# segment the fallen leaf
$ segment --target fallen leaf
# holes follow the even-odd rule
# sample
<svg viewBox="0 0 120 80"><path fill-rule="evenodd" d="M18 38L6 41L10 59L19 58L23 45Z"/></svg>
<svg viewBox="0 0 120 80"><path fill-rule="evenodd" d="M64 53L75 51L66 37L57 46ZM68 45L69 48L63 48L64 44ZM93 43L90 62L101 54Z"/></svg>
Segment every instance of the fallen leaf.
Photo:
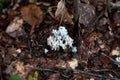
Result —
<svg viewBox="0 0 120 80"><path fill-rule="evenodd" d="M74 80L86 80L82 78L84 78L83 74L75 73L74 73L73 77L74 75Z"/></svg>
<svg viewBox="0 0 120 80"><path fill-rule="evenodd" d="M110 62L111 61L107 58L103 56L99 56L100 61L105 64L109 64Z"/></svg>
<svg viewBox="0 0 120 80"><path fill-rule="evenodd" d="M29 0L29 3L35 3L37 1L35 0Z"/></svg>
<svg viewBox="0 0 120 80"><path fill-rule="evenodd" d="M23 20L18 17L15 17L14 19L7 28L6 31L8 33L13 32L20 29L22 27L23 21Z"/></svg>
<svg viewBox="0 0 120 80"><path fill-rule="evenodd" d="M109 56L120 56L120 49L117 45L115 48L114 46Z"/></svg>
<svg viewBox="0 0 120 80"><path fill-rule="evenodd" d="M92 21L95 16L95 9L92 5L88 4L80 3L79 6L79 23L86 25L84 26L89 26L90 22Z"/></svg>
<svg viewBox="0 0 120 80"><path fill-rule="evenodd" d="M61 60L58 60L56 66L57 67L67 68L66 67L67 65L65 61Z"/></svg>
<svg viewBox="0 0 120 80"><path fill-rule="evenodd" d="M42 11L37 5L31 4L32 5L25 6L21 8L21 12L23 20L24 20L33 27L31 29L30 32L31 35L34 31L35 26L39 25L43 20L43 12Z"/></svg>
<svg viewBox="0 0 120 80"><path fill-rule="evenodd" d="M60 76L60 74L59 73L55 73L51 75L45 80L59 80Z"/></svg>
<svg viewBox="0 0 120 80"><path fill-rule="evenodd" d="M69 22L67 23L73 24L73 23L72 19L65 6L65 2L62 0L60 0L58 3L56 12L55 13L55 18L59 21L61 22L63 20L65 22Z"/></svg>
<svg viewBox="0 0 120 80"><path fill-rule="evenodd" d="M24 33L22 29L23 23L23 19L20 19L20 17L15 17L14 19L9 25L6 30L6 31L10 36L15 37L20 37L18 36L23 35L23 33Z"/></svg>
<svg viewBox="0 0 120 80"><path fill-rule="evenodd" d="M12 73L18 75L22 78L24 78L22 79L26 78L29 73L29 72L33 70L33 65L28 64L24 64L24 62L18 61L16 61L13 65L15 68L16 70Z"/></svg>
<svg viewBox="0 0 120 80"><path fill-rule="evenodd" d="M97 38L97 33L95 32L91 32L93 33L90 33L86 39L86 41L93 41L96 36Z"/></svg>
<svg viewBox="0 0 120 80"><path fill-rule="evenodd" d="M8 20L11 21L12 21L17 14L17 12L16 11L12 9L8 9L7 12L8 16Z"/></svg>
<svg viewBox="0 0 120 80"><path fill-rule="evenodd" d="M71 67L73 69L75 69L78 65L78 60L77 59L73 59L69 61L67 61L67 62L70 68Z"/></svg>
<svg viewBox="0 0 120 80"><path fill-rule="evenodd" d="M24 63L19 61L20 62L16 62L15 67L20 74L24 75L25 73L24 69L25 71L24 67Z"/></svg>
<svg viewBox="0 0 120 80"><path fill-rule="evenodd" d="M120 10L119 10L115 13L114 18L114 23L118 26L120 26Z"/></svg>

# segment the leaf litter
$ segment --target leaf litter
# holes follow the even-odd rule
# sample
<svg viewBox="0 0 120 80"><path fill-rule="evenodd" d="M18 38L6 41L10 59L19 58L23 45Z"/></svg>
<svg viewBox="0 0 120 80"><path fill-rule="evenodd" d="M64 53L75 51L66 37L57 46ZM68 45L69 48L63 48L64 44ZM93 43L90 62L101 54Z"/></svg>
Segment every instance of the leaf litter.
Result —
<svg viewBox="0 0 120 80"><path fill-rule="evenodd" d="M79 1L73 0L19 0L15 1L13 0L7 0L2 7L3 11L0 14L0 80L10 80L12 75L12 79L16 79L18 78L22 80L63 80L98 80L105 79L119 80L120 78L120 31L119 4L119 0L81 0ZM67 34L74 40L72 44L73 48L68 46L64 49L59 46L59 50L52 50L50 45L47 44L47 40L49 36L54 36L52 33L53 30L58 30L61 25L68 31ZM57 39L65 32L61 32L61 34L57 34ZM54 40L59 44L61 40ZM73 16L77 13L77 17ZM62 42L65 43L64 39Z"/></svg>

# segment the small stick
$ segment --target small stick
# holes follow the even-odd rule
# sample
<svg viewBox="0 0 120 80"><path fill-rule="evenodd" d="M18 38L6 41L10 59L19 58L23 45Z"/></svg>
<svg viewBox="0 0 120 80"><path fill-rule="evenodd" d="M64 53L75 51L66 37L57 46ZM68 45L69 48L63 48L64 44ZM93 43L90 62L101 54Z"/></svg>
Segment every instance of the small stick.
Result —
<svg viewBox="0 0 120 80"><path fill-rule="evenodd" d="M30 31L30 35L32 35L33 31L34 33L35 26L33 25Z"/></svg>
<svg viewBox="0 0 120 80"><path fill-rule="evenodd" d="M108 79L113 80L120 80L118 78L114 78L106 76L100 75L101 74L96 74L85 71L80 70L76 70L70 69L74 71L74 73L80 73L90 76L94 76L95 77ZM37 70L44 71L55 72L56 73L60 70L57 71L56 69L55 71L50 69L47 69L37 68ZM62 69L69 69L67 68L57 67L55 68Z"/></svg>
<svg viewBox="0 0 120 80"><path fill-rule="evenodd" d="M101 75L97 74L91 73L84 71L78 70L74 70L75 73L80 73L88 75L97 77L102 78L113 80L120 80L117 78L113 78Z"/></svg>
<svg viewBox="0 0 120 80"><path fill-rule="evenodd" d="M106 57L116 64L116 65L120 65L120 63L116 61L110 57L103 53L100 54Z"/></svg>
<svg viewBox="0 0 120 80"><path fill-rule="evenodd" d="M79 2L81 1L77 0L74 0L74 6L73 4L74 8L74 21L76 22L79 16Z"/></svg>

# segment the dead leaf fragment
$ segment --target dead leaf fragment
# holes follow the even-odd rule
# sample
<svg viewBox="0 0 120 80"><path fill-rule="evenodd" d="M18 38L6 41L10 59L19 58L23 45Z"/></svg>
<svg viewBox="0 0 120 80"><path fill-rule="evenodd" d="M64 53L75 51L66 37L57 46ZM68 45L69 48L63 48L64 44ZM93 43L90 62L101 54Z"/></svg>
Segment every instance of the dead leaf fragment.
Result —
<svg viewBox="0 0 120 80"><path fill-rule="evenodd" d="M114 18L114 23L118 26L120 26L120 10L119 10L115 13Z"/></svg>
<svg viewBox="0 0 120 80"><path fill-rule="evenodd" d="M21 8L21 12L23 20L24 20L29 24L32 26L31 33L33 32L35 26L39 25L43 20L43 12L42 11L37 5L31 4L32 5L25 6Z"/></svg>
<svg viewBox="0 0 120 80"><path fill-rule="evenodd" d="M113 48L110 54L110 56L116 56L114 55L119 56L120 56L120 49L117 45L117 47Z"/></svg>
<svg viewBox="0 0 120 80"><path fill-rule="evenodd" d="M74 58L71 60L66 61L62 60L58 60L56 66L57 67L63 67L61 68L72 67L70 68L75 69L78 65L78 60Z"/></svg>
<svg viewBox="0 0 120 80"><path fill-rule="evenodd" d="M56 65L56 67L59 67L66 68L67 65L65 61L61 60L56 61L58 62Z"/></svg>
<svg viewBox="0 0 120 80"><path fill-rule="evenodd" d="M33 71L33 65L28 64L24 64L24 62L20 61L13 61L7 68L5 71L5 73L12 75L13 73L13 75L17 75L21 77L22 79L23 80L27 80L25 79L30 72Z"/></svg>
<svg viewBox="0 0 120 80"><path fill-rule="evenodd" d="M70 68L71 67L73 69L75 69L78 65L78 60L76 59L72 59L71 61L67 61L67 62Z"/></svg>
<svg viewBox="0 0 120 80"><path fill-rule="evenodd" d="M57 6L57 9L55 13L55 18L59 21L63 20L65 22L69 22L67 23L73 24L73 23L72 19L65 6L65 2L62 0L60 0Z"/></svg>
<svg viewBox="0 0 120 80"><path fill-rule="evenodd" d="M15 17L13 21L14 22L10 22L12 23L7 27L6 32L8 33L13 32L20 29L22 27L23 21L23 20L18 17Z"/></svg>
<svg viewBox="0 0 120 80"><path fill-rule="evenodd" d="M24 75L25 74L24 71L25 73L24 68L24 63L19 61L18 63L17 61L15 67L20 74Z"/></svg>
<svg viewBox="0 0 120 80"><path fill-rule="evenodd" d="M92 5L88 4L80 3L79 6L79 23L84 24L86 26L88 26L95 16L95 9Z"/></svg>
<svg viewBox="0 0 120 80"><path fill-rule="evenodd" d="M60 76L60 74L58 73L56 73L51 75L46 79L49 80L59 80Z"/></svg>
<svg viewBox="0 0 120 80"><path fill-rule="evenodd" d="M35 3L37 1L35 0L29 0L29 3Z"/></svg>
<svg viewBox="0 0 120 80"><path fill-rule="evenodd" d="M18 61L17 62L16 61L14 65L16 70L17 71L15 71L12 73L18 75L24 79L26 77L27 77L28 74L31 70L32 72L33 66L29 64L24 65L26 64L22 63L24 62Z"/></svg>
<svg viewBox="0 0 120 80"><path fill-rule="evenodd" d="M9 35L13 37L17 37L21 35L23 35L22 27L23 25L23 19L18 18L20 17L15 17L14 19L7 28L6 31Z"/></svg>
<svg viewBox="0 0 120 80"><path fill-rule="evenodd" d="M16 11L12 9L8 9L7 12L8 16L8 20L12 21L17 14L17 12Z"/></svg>
<svg viewBox="0 0 120 80"><path fill-rule="evenodd" d="M99 56L100 61L105 64L109 64L110 62L110 60L104 56Z"/></svg>

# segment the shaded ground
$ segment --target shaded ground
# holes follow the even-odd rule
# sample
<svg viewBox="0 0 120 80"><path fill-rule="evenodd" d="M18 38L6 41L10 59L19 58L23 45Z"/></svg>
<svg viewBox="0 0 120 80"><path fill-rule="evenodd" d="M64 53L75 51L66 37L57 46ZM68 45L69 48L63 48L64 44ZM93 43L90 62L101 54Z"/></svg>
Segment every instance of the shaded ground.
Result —
<svg viewBox="0 0 120 80"><path fill-rule="evenodd" d="M0 80L17 80L15 79L11 79L11 76L16 77L16 76L22 78L19 80L119 80L120 78L120 0L83 0L79 3L75 2L72 0L65 0L65 4L59 5L59 7L64 5L64 9L58 8L58 4L59 0L35 0L37 1L31 0L9 0L4 2L2 7L0 15ZM61 47L58 51L51 50L51 47L47 45L47 39L52 33L52 29L58 29L60 25L64 26L68 31L69 36L74 40L73 46L77 47L77 53L72 52L71 48L66 48L64 51ZM78 4L78 7L72 3ZM44 51L48 49L48 52Z"/></svg>

